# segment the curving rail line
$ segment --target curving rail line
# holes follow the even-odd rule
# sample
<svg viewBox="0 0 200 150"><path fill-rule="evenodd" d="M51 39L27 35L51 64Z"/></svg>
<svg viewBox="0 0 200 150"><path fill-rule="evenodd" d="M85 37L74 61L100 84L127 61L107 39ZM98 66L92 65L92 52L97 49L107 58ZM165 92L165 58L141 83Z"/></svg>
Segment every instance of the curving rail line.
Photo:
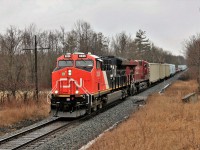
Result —
<svg viewBox="0 0 200 150"><path fill-rule="evenodd" d="M6 149L13 150L23 148L32 143L36 142L36 141L41 139L53 133L57 132L62 129L65 128L70 125L73 121L69 122L70 121L64 121L60 118L52 118L51 120L47 122L32 128L22 132L16 134L3 139L0 139L0 149Z"/></svg>

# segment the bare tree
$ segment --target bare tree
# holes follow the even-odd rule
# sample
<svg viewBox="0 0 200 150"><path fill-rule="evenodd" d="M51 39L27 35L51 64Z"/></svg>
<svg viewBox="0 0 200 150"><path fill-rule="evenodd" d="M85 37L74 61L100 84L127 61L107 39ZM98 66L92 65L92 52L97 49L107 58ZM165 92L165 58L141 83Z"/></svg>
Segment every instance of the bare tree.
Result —
<svg viewBox="0 0 200 150"><path fill-rule="evenodd" d="M186 43L185 45L186 49L186 55L187 63L190 68L193 68L193 70L196 70L197 78L196 76L197 80L197 81L199 85L199 93L200 91L200 34L195 35L197 36L192 36Z"/></svg>
<svg viewBox="0 0 200 150"><path fill-rule="evenodd" d="M1 35L0 37L0 41L2 52L2 53L6 59L4 59L4 63L5 62L1 73L3 76L1 83L3 84L5 88L12 92L12 94L15 98L16 91L17 89L20 84L20 78L21 72L23 68L23 64L18 63L21 62L20 59L21 48L22 38L22 31L12 26L6 31L5 35Z"/></svg>
<svg viewBox="0 0 200 150"><path fill-rule="evenodd" d="M73 30L67 33L66 42L66 46L67 52L73 53L76 49L78 45L77 46L77 42L78 38L77 40L77 35L75 31Z"/></svg>
<svg viewBox="0 0 200 150"><path fill-rule="evenodd" d="M132 43L130 35L129 36L125 34L127 33L124 32L120 32L122 33L116 34L117 35L113 38L112 39L112 46L117 56L122 56L126 58L126 56L127 58L130 50L130 47Z"/></svg>

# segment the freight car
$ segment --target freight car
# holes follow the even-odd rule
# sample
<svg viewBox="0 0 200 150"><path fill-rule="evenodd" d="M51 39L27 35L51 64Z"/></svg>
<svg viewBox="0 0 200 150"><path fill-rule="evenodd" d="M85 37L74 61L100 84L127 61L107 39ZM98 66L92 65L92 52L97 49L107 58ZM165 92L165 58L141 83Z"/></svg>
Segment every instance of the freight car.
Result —
<svg viewBox="0 0 200 150"><path fill-rule="evenodd" d="M149 83L151 84L156 82L160 80L160 76L162 79L162 74L159 72L161 72L160 69L160 64L158 63L149 63Z"/></svg>
<svg viewBox="0 0 200 150"><path fill-rule="evenodd" d="M187 66L185 65L178 65L178 71L183 71L187 69Z"/></svg>
<svg viewBox="0 0 200 150"><path fill-rule="evenodd" d="M170 66L170 76L171 76L175 75L176 71L176 68L174 64L169 64Z"/></svg>
<svg viewBox="0 0 200 150"><path fill-rule="evenodd" d="M170 64L164 64L165 66L165 78L171 77L170 76Z"/></svg>
<svg viewBox="0 0 200 150"><path fill-rule="evenodd" d="M78 52L72 54L68 53L57 58L57 63L56 67L52 73L52 78L51 111L54 116L73 117L77 117L81 116L85 114L89 114L93 111L100 109L105 105L114 101L118 99L124 99L128 96L132 96L138 91L145 89L150 85L163 79L170 76L170 64L150 63L143 60L130 60L130 61L113 56L105 56L99 57L90 53L86 54Z"/></svg>

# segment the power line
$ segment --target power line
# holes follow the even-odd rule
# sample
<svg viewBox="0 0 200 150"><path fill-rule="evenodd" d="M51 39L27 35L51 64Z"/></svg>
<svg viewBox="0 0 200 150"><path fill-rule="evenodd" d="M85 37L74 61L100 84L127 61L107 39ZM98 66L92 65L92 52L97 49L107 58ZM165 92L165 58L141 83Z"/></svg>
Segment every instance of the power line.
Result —
<svg viewBox="0 0 200 150"><path fill-rule="evenodd" d="M37 48L37 37L35 34L34 38L35 36L35 47L34 48L24 49L22 50L34 50L35 60L35 99L38 100L38 82L37 67L37 52L38 50L51 49L49 47L47 48Z"/></svg>

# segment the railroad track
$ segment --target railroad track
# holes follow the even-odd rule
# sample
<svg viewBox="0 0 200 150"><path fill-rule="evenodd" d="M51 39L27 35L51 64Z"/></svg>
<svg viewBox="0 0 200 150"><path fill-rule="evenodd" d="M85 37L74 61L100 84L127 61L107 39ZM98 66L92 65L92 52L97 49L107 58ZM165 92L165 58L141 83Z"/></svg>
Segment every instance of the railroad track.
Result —
<svg viewBox="0 0 200 150"><path fill-rule="evenodd" d="M29 147L30 147L36 143L49 136L63 129L65 129L74 123L74 121L65 121L61 118L52 118L51 120L45 123L32 128L13 135L3 139L0 139L0 149L10 149L8 150L23 149Z"/></svg>

